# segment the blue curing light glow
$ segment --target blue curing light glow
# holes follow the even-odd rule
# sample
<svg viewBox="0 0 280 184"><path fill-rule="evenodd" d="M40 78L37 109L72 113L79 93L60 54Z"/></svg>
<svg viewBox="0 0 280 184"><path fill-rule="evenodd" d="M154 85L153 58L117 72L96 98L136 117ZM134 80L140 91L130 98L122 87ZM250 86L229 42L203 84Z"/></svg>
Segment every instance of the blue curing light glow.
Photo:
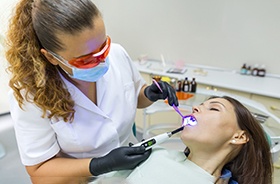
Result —
<svg viewBox="0 0 280 184"><path fill-rule="evenodd" d="M187 126L188 125L193 126L197 124L197 122L194 116L184 116L183 119L182 126Z"/></svg>

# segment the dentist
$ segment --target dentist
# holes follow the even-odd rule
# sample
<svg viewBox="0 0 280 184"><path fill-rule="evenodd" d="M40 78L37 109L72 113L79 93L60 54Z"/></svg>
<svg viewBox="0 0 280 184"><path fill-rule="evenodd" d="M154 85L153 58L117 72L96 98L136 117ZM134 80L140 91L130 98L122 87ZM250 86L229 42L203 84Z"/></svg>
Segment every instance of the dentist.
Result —
<svg viewBox="0 0 280 184"><path fill-rule="evenodd" d="M132 169L149 157L151 151L147 151L142 147L132 147L126 146L130 142L136 142L132 129L137 108L145 108L160 99L168 98L169 104L178 106L178 101L174 89L165 82L160 82L163 93L154 84L147 86L132 62L124 48L111 42L111 38L107 35L101 13L91 0L20 0L17 5L9 27L7 38L9 48L6 53L6 57L9 63L9 70L11 74L10 85L12 89L10 94L11 114L15 124L15 131L21 159L33 183L77 183L86 182L90 177L117 170Z"/></svg>

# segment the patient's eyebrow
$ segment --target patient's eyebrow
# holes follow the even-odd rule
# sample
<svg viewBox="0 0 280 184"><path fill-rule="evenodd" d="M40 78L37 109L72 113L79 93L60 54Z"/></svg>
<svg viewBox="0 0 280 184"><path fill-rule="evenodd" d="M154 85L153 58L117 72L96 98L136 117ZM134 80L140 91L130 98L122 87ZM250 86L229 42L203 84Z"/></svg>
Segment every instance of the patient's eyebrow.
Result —
<svg viewBox="0 0 280 184"><path fill-rule="evenodd" d="M216 103L220 104L225 108L226 108L224 104L218 101L211 101L210 104Z"/></svg>

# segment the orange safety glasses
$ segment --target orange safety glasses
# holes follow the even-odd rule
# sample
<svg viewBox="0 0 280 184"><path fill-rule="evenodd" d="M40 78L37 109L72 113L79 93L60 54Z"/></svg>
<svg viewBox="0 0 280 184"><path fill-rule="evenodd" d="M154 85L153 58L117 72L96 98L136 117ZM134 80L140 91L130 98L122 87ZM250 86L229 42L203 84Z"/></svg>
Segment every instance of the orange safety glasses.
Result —
<svg viewBox="0 0 280 184"><path fill-rule="evenodd" d="M80 57L78 58L74 58L67 62L71 65L77 67L75 68L85 69L92 68L98 65L99 65L100 62L104 62L105 58L108 56L111 44L111 40L109 36L107 36L107 38L105 42L99 50L98 52L95 51L85 56Z"/></svg>

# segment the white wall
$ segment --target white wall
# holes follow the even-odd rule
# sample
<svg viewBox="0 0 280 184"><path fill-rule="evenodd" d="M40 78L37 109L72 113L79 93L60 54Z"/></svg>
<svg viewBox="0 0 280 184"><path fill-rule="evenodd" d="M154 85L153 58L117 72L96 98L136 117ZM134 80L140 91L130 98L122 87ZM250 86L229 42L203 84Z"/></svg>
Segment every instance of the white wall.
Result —
<svg viewBox="0 0 280 184"><path fill-rule="evenodd" d="M143 0L139 1L127 0L93 0L102 12L108 32L114 42L121 43L126 49L133 59L137 59L140 54L147 54L152 58L160 59L160 54L162 54L169 60L175 61L180 60L188 63L201 64L239 70L243 63L254 64L265 64L269 73L280 74L279 66L280 50L280 0Z"/></svg>
<svg viewBox="0 0 280 184"><path fill-rule="evenodd" d="M7 94L9 89L8 84L8 75L5 70L5 69L7 66L5 58L2 56L4 55L3 50L3 46L0 44L0 114L8 112L9 106L7 98ZM0 43L1 43L2 38L0 36Z"/></svg>
<svg viewBox="0 0 280 184"><path fill-rule="evenodd" d="M159 59L162 53L166 60L175 61L184 61L185 63L202 64L232 69L239 69L243 63L247 63L251 65L256 63L265 64L269 73L280 74L279 66L280 48L280 0L137 0L93 0L99 8L103 14L108 33L114 42L118 42L124 46L134 61L142 54L146 54L151 58ZM6 62L3 55L3 48L0 47L0 112L6 110L7 98L6 96L8 76L5 72ZM7 29L8 20L14 4L20 0L0 0L0 34L4 34Z"/></svg>
<svg viewBox="0 0 280 184"><path fill-rule="evenodd" d="M12 10L12 8L18 0L0 0L0 24L1 22L0 31L0 114L5 113L9 111L9 107L8 98L7 94L9 89L8 84L9 77L5 69L7 68L7 62L4 56L4 52L3 39L7 29L8 21L9 18Z"/></svg>

